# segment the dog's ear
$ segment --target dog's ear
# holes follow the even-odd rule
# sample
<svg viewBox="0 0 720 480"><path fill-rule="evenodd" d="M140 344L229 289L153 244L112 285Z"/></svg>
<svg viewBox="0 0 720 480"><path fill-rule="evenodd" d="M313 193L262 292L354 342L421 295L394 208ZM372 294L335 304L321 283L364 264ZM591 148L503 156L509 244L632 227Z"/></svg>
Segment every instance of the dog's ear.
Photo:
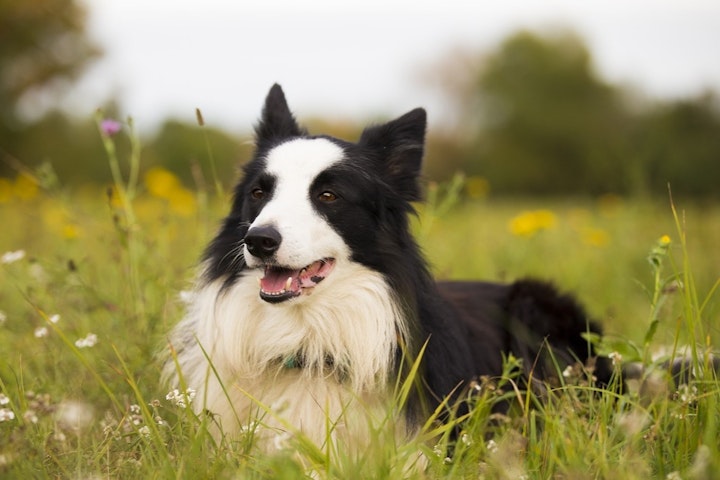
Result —
<svg viewBox="0 0 720 480"><path fill-rule="evenodd" d="M382 164L380 168L388 181L405 200L412 201L419 200L421 196L421 189L419 183L424 148L426 125L426 113L424 109L417 108L388 123L369 127L364 130L359 141L360 145L373 149L380 156Z"/></svg>
<svg viewBox="0 0 720 480"><path fill-rule="evenodd" d="M297 123L289 108L282 89L279 84L274 84L267 95L259 124L255 127L256 143L258 147L265 144L283 139L302 135L304 132Z"/></svg>

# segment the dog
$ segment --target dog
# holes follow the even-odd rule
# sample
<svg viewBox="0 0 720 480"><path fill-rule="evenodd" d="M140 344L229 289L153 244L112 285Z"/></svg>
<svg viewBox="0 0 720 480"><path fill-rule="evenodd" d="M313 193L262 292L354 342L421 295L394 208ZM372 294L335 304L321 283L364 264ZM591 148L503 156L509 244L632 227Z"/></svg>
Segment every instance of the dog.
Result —
<svg viewBox="0 0 720 480"><path fill-rule="evenodd" d="M267 95L255 133L255 151L235 189L230 212L205 251L187 313L169 336L173 354L164 367L167 382L196 389L195 410L210 413L224 434L238 436L252 428L260 445L272 451L276 435L302 435L320 447L333 440L352 448L372 440L372 429L391 420L393 432L405 437L413 435L433 411L456 401L476 377L501 375L504 357L511 354L522 360L523 378L541 382L558 376L558 368L594 357L595 351L582 334L602 332L573 297L560 293L550 284L527 279L508 284L477 282L436 282L408 226L414 202L421 200L421 173L426 131L426 112L419 107L389 122L366 127L356 144L324 135L311 135L298 125L278 84ZM612 367L599 360L593 373L603 382L609 378ZM396 412L399 389L410 381L412 385L400 412Z"/></svg>

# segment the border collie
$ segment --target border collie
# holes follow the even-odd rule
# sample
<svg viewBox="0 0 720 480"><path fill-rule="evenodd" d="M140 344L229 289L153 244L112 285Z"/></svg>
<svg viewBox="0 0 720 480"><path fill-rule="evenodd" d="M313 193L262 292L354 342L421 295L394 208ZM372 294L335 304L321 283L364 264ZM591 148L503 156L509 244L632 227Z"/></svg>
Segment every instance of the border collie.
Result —
<svg viewBox="0 0 720 480"><path fill-rule="evenodd" d="M413 371L413 391L391 427L401 435L412 435L437 407L458 396L476 377L501 375L503 356L510 354L522 360L524 378L543 381L557 375L558 367L589 359L594 351L581 334L599 331L572 297L559 294L548 284L526 279L507 285L473 282L435 282L409 228L408 216L414 212L412 202L421 199L420 173L426 131L426 113L420 107L390 122L365 128L356 144L324 135L309 135L294 119L280 86L274 85L268 94L256 132L255 152L234 192L232 209L206 251L186 316L170 334L173 357L166 362L164 374L169 382L196 389L195 409L211 413L226 434L237 435L256 425L266 433L292 435L299 432L321 447L329 438L352 446L371 439L370 431L386 419L396 402L397 389ZM604 362L596 367L596 376L608 378L611 370ZM272 438L255 431L256 439Z"/></svg>

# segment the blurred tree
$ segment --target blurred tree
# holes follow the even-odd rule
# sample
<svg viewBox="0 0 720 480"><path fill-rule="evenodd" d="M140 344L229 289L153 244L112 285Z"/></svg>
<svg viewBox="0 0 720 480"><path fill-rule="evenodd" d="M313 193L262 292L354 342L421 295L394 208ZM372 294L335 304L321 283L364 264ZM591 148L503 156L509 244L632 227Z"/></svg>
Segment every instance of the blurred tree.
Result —
<svg viewBox="0 0 720 480"><path fill-rule="evenodd" d="M108 162L93 119L87 119L83 121L73 121L60 112L53 111L31 125L24 127L21 134L15 136L14 141L13 155L25 165L35 167L43 163L51 165L58 176L61 183L110 183L111 179ZM118 137L119 154L124 155L129 148L120 136Z"/></svg>
<svg viewBox="0 0 720 480"><path fill-rule="evenodd" d="M211 162L215 162L215 170L221 183L227 188L238 179L240 163L249 159L251 147L251 142L243 142L221 130L206 126L201 127L169 119L163 124L155 137L145 143L143 154L143 167L159 165L172 171L188 186L212 189L214 182ZM207 185L199 185L203 181Z"/></svg>
<svg viewBox="0 0 720 480"><path fill-rule="evenodd" d="M650 192L666 196L669 183L673 192L696 196L720 196L720 109L715 95L709 91L694 98L664 103L644 114L638 128L639 134L638 150L643 153L646 187Z"/></svg>
<svg viewBox="0 0 720 480"><path fill-rule="evenodd" d="M666 196L668 183L674 192L696 197L719 197L717 181L720 177L720 102L712 91L690 99L638 104L638 96L602 81L594 70L591 54L578 36L564 30L544 35L523 31L510 36L488 55L458 51L436 69L434 75L451 97L459 114L454 126L456 149L446 148L454 140L445 133L441 150L430 148L428 161L433 178L446 178L448 165L488 179L493 192L528 195L539 194L568 195L614 192L640 196L648 194ZM459 162L445 157L458 156Z"/></svg>
<svg viewBox="0 0 720 480"><path fill-rule="evenodd" d="M563 32L543 36L521 31L500 44L498 51L488 57L475 80L475 98L467 104L476 107L467 115L479 115L482 134L478 137L476 169L488 178L496 190L530 194L600 193L623 189L623 156L625 137L623 130L629 121L616 90L599 79L594 71L590 54L580 38L571 33Z"/></svg>
<svg viewBox="0 0 720 480"><path fill-rule="evenodd" d="M14 154L18 138L26 126L20 106L33 104L32 100L39 98L40 93L52 95L62 91L80 74L89 61L98 55L99 51L86 37L86 12L77 0L38 0L26 1L0 0L0 148L6 151L0 154ZM0 162L0 174L5 165Z"/></svg>

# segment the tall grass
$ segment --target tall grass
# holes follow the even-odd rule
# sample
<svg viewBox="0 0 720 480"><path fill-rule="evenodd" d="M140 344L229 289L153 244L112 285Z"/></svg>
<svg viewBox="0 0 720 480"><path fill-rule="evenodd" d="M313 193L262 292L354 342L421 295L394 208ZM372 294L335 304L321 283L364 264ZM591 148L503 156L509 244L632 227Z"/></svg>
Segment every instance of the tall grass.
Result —
<svg viewBox="0 0 720 480"><path fill-rule="evenodd" d="M448 428L429 420L416 439L401 442L390 435L391 422L378 428L368 450L350 452L330 443L321 449L301 437L277 439L287 448L272 456L257 453L251 428L238 439L212 436L213 417L191 412L192 392L159 386L160 368L155 358L170 328L183 314L178 295L188 286L197 257L227 207L227 199L206 191L196 194L209 200L175 208L172 195L156 195L155 177L140 178L138 144L125 166L118 158L113 188L42 189L33 195L10 195L0 207L3 229L0 252L25 252L4 256L0 271L0 477L5 478L522 478L715 479L720 468L719 438L720 383L706 359L717 343L720 210L717 206L681 208L629 202L611 196L591 201L464 201L460 179L431 192L429 205L421 207L415 230L439 277L504 280L526 275L555 279L562 288L575 291L609 330L598 346L619 362L641 361L645 372L622 391L616 385L602 392L593 386L584 370L572 368L558 372L561 381L543 393L523 391L515 375L518 359L508 358L503 376L479 379L473 390L471 413L461 422L459 439L453 444ZM662 364L679 353L688 354L695 377L688 385L674 387ZM398 385L398 408L407 394L407 385ZM500 402L511 405L508 415L495 413ZM104 137L111 156L113 137ZM213 180L213 192L223 191Z"/></svg>

